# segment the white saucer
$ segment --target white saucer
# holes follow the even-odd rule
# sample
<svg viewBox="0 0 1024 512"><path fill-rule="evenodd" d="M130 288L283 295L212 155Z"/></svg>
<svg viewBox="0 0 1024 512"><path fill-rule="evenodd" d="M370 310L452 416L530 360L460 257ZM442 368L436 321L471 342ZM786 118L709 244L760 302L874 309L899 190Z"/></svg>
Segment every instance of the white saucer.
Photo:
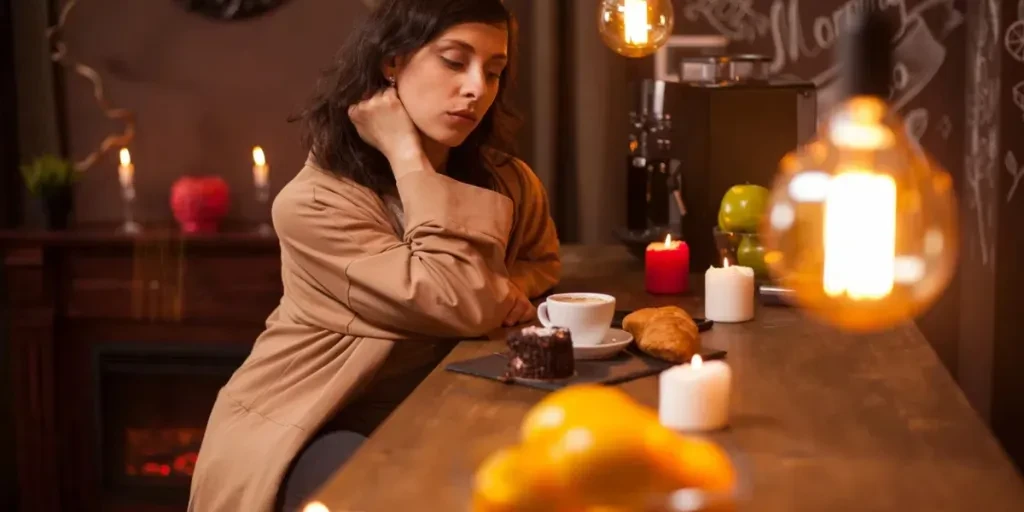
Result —
<svg viewBox="0 0 1024 512"><path fill-rule="evenodd" d="M573 345L574 358L578 360L592 360L609 358L617 354L628 346L633 340L632 335L626 331L612 328L608 331L600 344L592 346Z"/></svg>

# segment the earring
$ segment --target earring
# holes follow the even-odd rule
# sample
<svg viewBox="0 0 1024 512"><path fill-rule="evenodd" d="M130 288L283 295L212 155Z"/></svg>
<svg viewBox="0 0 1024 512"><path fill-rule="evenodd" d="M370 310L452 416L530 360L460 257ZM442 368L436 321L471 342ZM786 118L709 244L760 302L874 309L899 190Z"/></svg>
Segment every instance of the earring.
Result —
<svg viewBox="0 0 1024 512"><path fill-rule="evenodd" d="M390 84L392 87L396 85L396 78L393 76L388 76L387 79Z"/></svg>

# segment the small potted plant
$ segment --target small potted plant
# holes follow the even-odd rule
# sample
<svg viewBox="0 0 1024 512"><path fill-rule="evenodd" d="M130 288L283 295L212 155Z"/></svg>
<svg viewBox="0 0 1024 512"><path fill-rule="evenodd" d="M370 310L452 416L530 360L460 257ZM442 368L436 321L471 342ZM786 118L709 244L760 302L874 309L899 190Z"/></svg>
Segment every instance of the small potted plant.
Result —
<svg viewBox="0 0 1024 512"><path fill-rule="evenodd" d="M70 161L51 154L47 154L37 158L29 164L21 166L21 172L26 186L30 193L40 198L45 216L47 228L54 230L62 230L67 228L74 201L73 184L79 180L79 173Z"/></svg>

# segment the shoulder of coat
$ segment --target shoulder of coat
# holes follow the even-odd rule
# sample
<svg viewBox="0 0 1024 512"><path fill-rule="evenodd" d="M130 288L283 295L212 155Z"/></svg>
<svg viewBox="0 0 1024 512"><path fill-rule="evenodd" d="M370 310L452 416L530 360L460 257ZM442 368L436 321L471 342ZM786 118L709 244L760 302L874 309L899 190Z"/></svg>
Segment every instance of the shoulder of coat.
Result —
<svg viewBox="0 0 1024 512"><path fill-rule="evenodd" d="M308 206L314 208L328 207L343 210L355 208L378 213L386 212L386 207L382 199L372 190L353 181L321 168L307 160L305 165L287 185L283 188L275 199L275 205L279 204L294 207Z"/></svg>
<svg viewBox="0 0 1024 512"><path fill-rule="evenodd" d="M503 187L509 194L515 197L525 190L529 191L542 186L541 182L532 169L526 162L516 157L495 149L486 148L484 154L491 168L500 182L499 186Z"/></svg>

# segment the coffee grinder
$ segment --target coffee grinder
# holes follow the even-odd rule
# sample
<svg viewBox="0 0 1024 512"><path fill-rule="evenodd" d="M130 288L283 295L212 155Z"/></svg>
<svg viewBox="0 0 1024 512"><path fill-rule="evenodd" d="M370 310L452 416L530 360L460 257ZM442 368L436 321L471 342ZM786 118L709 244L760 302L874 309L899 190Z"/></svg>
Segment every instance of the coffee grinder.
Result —
<svg viewBox="0 0 1024 512"><path fill-rule="evenodd" d="M668 233L678 239L682 235L680 222L686 212L682 194L681 176L679 170L680 161L672 156L672 113L664 111L665 89L668 82L648 80L644 82L639 94L639 105L630 112L631 132L629 136L629 153L627 159L627 214L625 235L640 241L665 238Z"/></svg>
<svg viewBox="0 0 1024 512"><path fill-rule="evenodd" d="M618 238L640 257L650 242L664 240L666 235L685 240L691 252L690 272L699 272L714 264L721 265L723 255L716 245L713 232L723 194L734 185L750 183L770 187L780 159L788 152L813 137L816 123L816 97L814 84L807 81L768 76L768 58L758 55L683 57L680 62L679 81L647 79L633 85L634 104L630 112L631 129L626 161L627 182L625 226L617 230Z"/></svg>

